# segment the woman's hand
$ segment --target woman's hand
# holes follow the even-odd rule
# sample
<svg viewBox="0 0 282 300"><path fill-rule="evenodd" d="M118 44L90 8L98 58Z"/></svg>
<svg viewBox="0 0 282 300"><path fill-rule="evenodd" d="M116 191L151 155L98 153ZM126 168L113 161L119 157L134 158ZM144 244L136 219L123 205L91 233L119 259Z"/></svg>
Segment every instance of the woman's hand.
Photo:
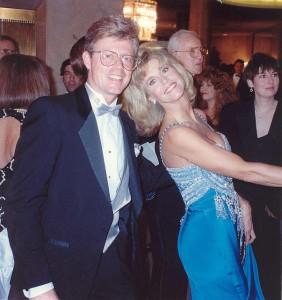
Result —
<svg viewBox="0 0 282 300"><path fill-rule="evenodd" d="M241 208L243 220L244 227L245 233L245 239L247 244L249 244L253 242L255 240L256 236L254 231L252 219L251 206L247 200L243 198L239 195L240 206Z"/></svg>

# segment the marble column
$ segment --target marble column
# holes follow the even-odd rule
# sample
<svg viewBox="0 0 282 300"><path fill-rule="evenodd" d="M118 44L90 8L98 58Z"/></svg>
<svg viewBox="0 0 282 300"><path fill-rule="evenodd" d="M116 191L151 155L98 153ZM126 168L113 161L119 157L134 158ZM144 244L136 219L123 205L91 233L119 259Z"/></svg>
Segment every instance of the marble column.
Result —
<svg viewBox="0 0 282 300"><path fill-rule="evenodd" d="M212 1L208 0L190 0L189 22L188 25L189 30L191 30L197 32L200 37L202 41L203 45L208 46L210 41L210 35L211 31L210 22L210 17Z"/></svg>
<svg viewBox="0 0 282 300"><path fill-rule="evenodd" d="M123 1L121 0L82 0L62 0L58 1L50 0L43 0L37 9L36 30L36 37L37 55L44 60L51 69L55 84L54 83L56 94L64 93L65 91L59 72L61 64L68 56L71 47L79 38L85 34L89 26L96 20L103 16L122 13Z"/></svg>

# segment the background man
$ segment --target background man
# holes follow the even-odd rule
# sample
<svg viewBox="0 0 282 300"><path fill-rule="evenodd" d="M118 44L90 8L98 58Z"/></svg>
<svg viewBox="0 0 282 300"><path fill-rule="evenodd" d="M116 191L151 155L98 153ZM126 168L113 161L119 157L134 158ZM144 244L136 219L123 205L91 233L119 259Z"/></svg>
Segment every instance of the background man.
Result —
<svg viewBox="0 0 282 300"><path fill-rule="evenodd" d="M233 67L233 81L235 88L236 88L241 78L244 68L244 61L242 59L238 59L234 62Z"/></svg>
<svg viewBox="0 0 282 300"><path fill-rule="evenodd" d="M71 64L70 59L67 59L63 61L63 62L60 69L60 75L62 76L62 80L67 91L69 92L73 92L73 91L84 83L84 79L82 74L79 74L75 73Z"/></svg>
<svg viewBox="0 0 282 300"><path fill-rule="evenodd" d="M136 299L136 286L135 277L138 254L136 226L142 200L133 143L135 138L134 126L125 112L119 110L116 99L130 81L132 72L137 63L138 31L134 22L119 16L101 18L90 27L85 37L85 50L82 55L84 63L88 70L87 82L73 93L60 96L40 99L36 101L29 111L16 152L16 169L9 192L8 227L16 264L13 281L25 290L26 296L35 300L47 300ZM150 172L147 177L149 183L160 176Z"/></svg>
<svg viewBox="0 0 282 300"><path fill-rule="evenodd" d="M14 39L9 36L5 35L0 35L0 59L4 56L8 54L12 54L19 53L19 48L18 43Z"/></svg>
<svg viewBox="0 0 282 300"><path fill-rule="evenodd" d="M168 51L180 62L181 62L186 69L188 71L194 76L201 73L203 68L204 57L207 53L206 49L202 47L201 41L196 33L192 31L184 30L179 30L170 37L168 44Z"/></svg>

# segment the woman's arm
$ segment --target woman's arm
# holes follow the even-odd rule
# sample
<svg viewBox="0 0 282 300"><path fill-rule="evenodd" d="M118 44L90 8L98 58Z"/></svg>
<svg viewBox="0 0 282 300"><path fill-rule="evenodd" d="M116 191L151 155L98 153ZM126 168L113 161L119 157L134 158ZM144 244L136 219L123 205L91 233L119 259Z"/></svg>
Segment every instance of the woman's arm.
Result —
<svg viewBox="0 0 282 300"><path fill-rule="evenodd" d="M168 142L166 150L172 154L180 157L192 163L210 171L227 176L245 181L268 186L282 187L282 167L274 166L261 163L246 162L241 157L218 146L213 143L211 143L206 140L194 130L188 127L176 127L168 131L164 146Z"/></svg>

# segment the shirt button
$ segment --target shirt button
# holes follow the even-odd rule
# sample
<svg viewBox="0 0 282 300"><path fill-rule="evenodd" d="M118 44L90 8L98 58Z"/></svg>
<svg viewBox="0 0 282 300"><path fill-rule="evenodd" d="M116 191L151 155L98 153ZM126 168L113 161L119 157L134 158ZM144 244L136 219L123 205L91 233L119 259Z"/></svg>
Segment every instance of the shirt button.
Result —
<svg viewBox="0 0 282 300"><path fill-rule="evenodd" d="M108 152L109 153L111 153L110 149Z"/></svg>

